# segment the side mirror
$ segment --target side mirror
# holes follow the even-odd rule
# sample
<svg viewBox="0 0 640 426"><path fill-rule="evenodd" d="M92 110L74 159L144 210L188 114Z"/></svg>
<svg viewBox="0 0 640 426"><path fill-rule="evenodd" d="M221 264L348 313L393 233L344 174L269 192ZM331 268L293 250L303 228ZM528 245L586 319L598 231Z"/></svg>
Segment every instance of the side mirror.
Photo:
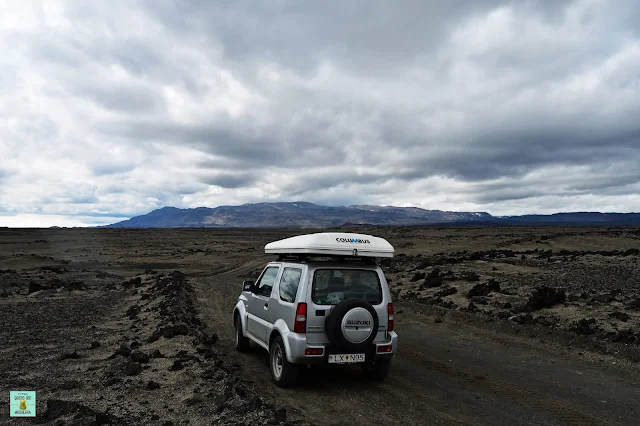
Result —
<svg viewBox="0 0 640 426"><path fill-rule="evenodd" d="M252 281L243 281L243 291L247 291L251 292L253 288L254 284L254 282Z"/></svg>

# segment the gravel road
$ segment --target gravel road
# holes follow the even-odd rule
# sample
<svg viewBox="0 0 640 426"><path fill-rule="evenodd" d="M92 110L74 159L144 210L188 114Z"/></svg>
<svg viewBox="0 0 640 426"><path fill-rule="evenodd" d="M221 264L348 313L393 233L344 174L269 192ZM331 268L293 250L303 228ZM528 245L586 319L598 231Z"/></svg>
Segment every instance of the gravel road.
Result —
<svg viewBox="0 0 640 426"><path fill-rule="evenodd" d="M281 390L271 382L266 352L257 346L248 354L234 354L246 374L264 394L282 403L296 408L310 422L321 425L356 424L383 424L592 425L635 425L640 413L640 372L637 365L595 354L564 350L552 343L498 332L490 327L459 323L448 318L438 323L400 304L397 325L401 347L387 381L380 383L363 380L356 366L323 367L308 370L300 387L293 390ZM221 346L233 354L232 327L230 315L241 284L238 275L253 270L258 264L253 262L219 275L199 278L196 285L205 321L210 326L221 331Z"/></svg>

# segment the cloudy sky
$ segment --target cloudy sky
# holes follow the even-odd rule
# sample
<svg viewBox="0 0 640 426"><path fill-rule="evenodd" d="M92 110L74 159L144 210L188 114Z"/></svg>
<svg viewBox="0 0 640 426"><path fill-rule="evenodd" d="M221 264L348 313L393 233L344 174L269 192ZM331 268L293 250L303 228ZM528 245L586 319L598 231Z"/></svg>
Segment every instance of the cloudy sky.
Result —
<svg viewBox="0 0 640 426"><path fill-rule="evenodd" d="M167 205L182 207L232 205L250 202L304 200L328 205L379 204L462 211L487 211L495 215L589 210L640 211L640 6L639 0L531 1L452 0L356 1L120 1L0 1L0 226L89 225L111 223Z"/></svg>

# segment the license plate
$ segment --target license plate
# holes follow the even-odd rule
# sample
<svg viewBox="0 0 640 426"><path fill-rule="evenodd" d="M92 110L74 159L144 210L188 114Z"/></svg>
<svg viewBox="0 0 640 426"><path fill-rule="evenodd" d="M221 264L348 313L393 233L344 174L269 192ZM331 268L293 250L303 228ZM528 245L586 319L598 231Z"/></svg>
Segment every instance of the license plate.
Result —
<svg viewBox="0 0 640 426"><path fill-rule="evenodd" d="M365 360L365 354L336 354L332 355L329 355L328 359L328 363L345 364L364 362Z"/></svg>

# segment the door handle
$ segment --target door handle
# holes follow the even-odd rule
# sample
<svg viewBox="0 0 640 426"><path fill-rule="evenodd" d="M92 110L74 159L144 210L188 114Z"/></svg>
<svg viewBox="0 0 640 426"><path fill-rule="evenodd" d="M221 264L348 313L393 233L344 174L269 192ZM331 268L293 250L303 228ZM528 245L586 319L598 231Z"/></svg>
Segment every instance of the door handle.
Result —
<svg viewBox="0 0 640 426"><path fill-rule="evenodd" d="M264 307L268 307L269 305L268 301L267 303L264 304Z"/></svg>

